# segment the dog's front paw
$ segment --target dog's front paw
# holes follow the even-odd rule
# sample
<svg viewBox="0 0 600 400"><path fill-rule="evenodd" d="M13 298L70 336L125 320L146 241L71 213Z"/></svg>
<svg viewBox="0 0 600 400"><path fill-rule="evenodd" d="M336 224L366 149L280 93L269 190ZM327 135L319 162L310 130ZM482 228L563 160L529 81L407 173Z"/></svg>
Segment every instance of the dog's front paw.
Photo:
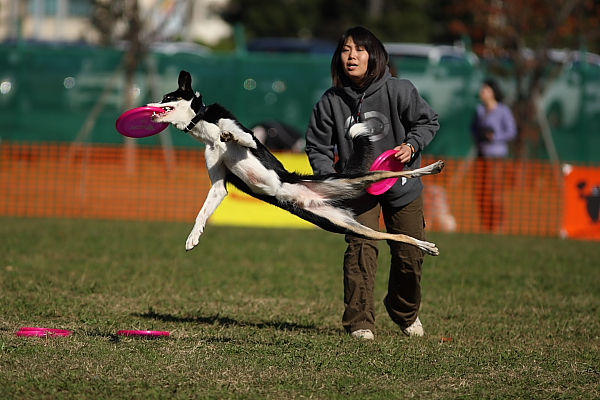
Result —
<svg viewBox="0 0 600 400"><path fill-rule="evenodd" d="M238 141L232 133L228 131L223 131L220 136L221 143L222 142L236 142Z"/></svg>
<svg viewBox="0 0 600 400"><path fill-rule="evenodd" d="M195 227L189 235L186 241L186 251L190 251L191 250L199 244L200 236L202 235L203 231L202 229L197 229Z"/></svg>

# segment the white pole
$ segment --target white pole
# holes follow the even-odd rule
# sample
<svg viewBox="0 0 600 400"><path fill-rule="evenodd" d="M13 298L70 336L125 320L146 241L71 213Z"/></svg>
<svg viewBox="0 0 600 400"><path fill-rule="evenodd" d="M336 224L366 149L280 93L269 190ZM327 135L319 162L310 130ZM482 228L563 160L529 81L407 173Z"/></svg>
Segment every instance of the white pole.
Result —
<svg viewBox="0 0 600 400"><path fill-rule="evenodd" d="M33 14L34 18L33 25L33 40L42 40L42 31L44 22L45 6L45 0L33 0Z"/></svg>
<svg viewBox="0 0 600 400"><path fill-rule="evenodd" d="M20 6L18 2L14 1L9 3L9 14L8 23L7 38L13 38L17 39L20 35L19 28L20 30L20 23L19 19L21 15L19 11Z"/></svg>
<svg viewBox="0 0 600 400"><path fill-rule="evenodd" d="M55 41L63 41L65 38L65 25L67 18L68 8L69 4L69 0L57 0L56 18Z"/></svg>

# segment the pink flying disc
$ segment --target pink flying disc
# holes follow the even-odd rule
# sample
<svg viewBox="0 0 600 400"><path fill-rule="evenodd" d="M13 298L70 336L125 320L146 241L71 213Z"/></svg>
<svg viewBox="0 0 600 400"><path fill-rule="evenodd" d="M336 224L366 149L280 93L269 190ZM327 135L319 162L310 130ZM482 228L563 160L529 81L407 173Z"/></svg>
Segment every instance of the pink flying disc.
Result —
<svg viewBox="0 0 600 400"><path fill-rule="evenodd" d="M16 334L17 336L40 337L68 336L72 334L72 331L60 329L56 329L35 327L22 327Z"/></svg>
<svg viewBox="0 0 600 400"><path fill-rule="evenodd" d="M116 334L123 336L132 336L153 337L170 336L170 333L166 331L159 331L137 330L120 330Z"/></svg>
<svg viewBox="0 0 600 400"><path fill-rule="evenodd" d="M125 136L136 138L142 138L151 136L159 133L165 129L170 124L166 123L154 123L151 118L153 114L165 112L162 108L158 107L143 106L129 110L122 114L116 121L116 128L118 132Z"/></svg>
<svg viewBox="0 0 600 400"><path fill-rule="evenodd" d="M405 164L397 160L394 156L398 152L392 149L381 154L372 165L370 169L372 171L403 171ZM373 195L379 195L384 193L392 187L397 182L398 178L390 178L378 182L371 185L367 188L367 192Z"/></svg>

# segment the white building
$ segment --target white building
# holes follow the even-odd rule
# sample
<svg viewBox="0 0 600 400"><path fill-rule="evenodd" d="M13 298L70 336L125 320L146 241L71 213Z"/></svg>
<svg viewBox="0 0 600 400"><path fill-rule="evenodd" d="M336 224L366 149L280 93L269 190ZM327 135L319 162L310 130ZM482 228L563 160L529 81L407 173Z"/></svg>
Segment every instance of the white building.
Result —
<svg viewBox="0 0 600 400"><path fill-rule="evenodd" d="M0 0L0 42L20 37L24 40L97 43L99 39L98 33L91 23L93 8L93 0ZM218 10L227 4L228 0L138 0L141 18L149 30L157 30L159 34L158 40L177 38L187 41L198 41L208 45L214 45L232 34L232 28L219 17ZM106 0L122 3L124 0Z"/></svg>

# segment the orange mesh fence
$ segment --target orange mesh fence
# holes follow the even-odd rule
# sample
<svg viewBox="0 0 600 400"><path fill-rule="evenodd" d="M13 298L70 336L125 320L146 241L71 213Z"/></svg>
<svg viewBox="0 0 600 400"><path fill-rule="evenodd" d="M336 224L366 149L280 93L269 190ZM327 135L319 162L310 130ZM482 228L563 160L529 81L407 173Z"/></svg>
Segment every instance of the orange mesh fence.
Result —
<svg viewBox="0 0 600 400"><path fill-rule="evenodd" d="M159 148L138 148L130 152L122 146L111 146L55 144L18 144L10 143L0 146L0 215L49 217L183 221L193 221L200 205L210 186L206 170L203 151L195 150L175 150L170 155Z"/></svg>
<svg viewBox="0 0 600 400"><path fill-rule="evenodd" d="M498 159L490 160L474 159L444 159L446 167L442 173L435 176L422 178L425 184L425 212L429 229L433 230L547 236L555 236L559 233L562 220L563 200L560 170L550 163L538 161L521 161ZM426 157L425 163L433 162L434 158Z"/></svg>
<svg viewBox="0 0 600 400"><path fill-rule="evenodd" d="M192 222L203 202L210 187L203 151L198 149L176 149L168 152L160 147L137 147L59 143L4 143L0 147L0 215L16 216L146 220L183 221ZM504 160L488 161L445 158L446 167L440 175L424 177L428 229L436 231L489 232L507 234L557 236L562 222L563 208L562 177L556 167L546 162ZM426 156L424 164L435 161L436 157Z"/></svg>

